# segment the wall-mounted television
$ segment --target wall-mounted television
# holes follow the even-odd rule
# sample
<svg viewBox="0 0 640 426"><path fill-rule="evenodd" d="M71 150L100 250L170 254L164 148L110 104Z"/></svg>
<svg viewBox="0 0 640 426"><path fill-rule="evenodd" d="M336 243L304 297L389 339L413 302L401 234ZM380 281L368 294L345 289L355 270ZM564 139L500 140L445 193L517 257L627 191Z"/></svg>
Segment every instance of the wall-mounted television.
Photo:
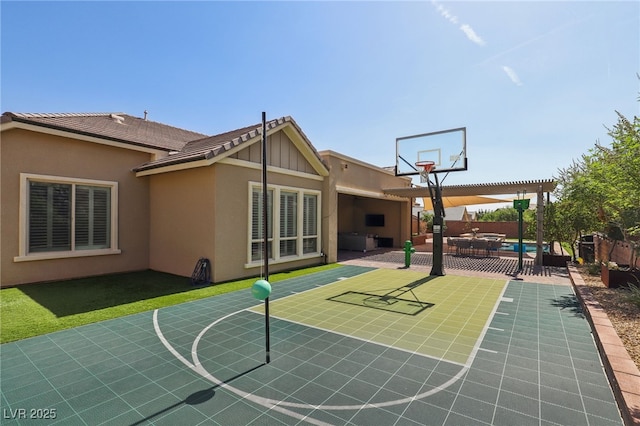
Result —
<svg viewBox="0 0 640 426"><path fill-rule="evenodd" d="M383 214L366 214L365 217L365 225L368 227L384 227L385 223L385 218Z"/></svg>

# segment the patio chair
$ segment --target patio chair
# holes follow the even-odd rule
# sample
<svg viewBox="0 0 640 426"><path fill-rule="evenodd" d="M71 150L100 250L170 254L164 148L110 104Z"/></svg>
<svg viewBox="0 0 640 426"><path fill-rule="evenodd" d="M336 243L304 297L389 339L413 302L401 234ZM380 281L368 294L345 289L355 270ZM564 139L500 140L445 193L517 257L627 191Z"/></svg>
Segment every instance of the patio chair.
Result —
<svg viewBox="0 0 640 426"><path fill-rule="evenodd" d="M455 249L457 253L457 249L456 242L453 238L449 237L447 239L447 253L450 253L452 249Z"/></svg>
<svg viewBox="0 0 640 426"><path fill-rule="evenodd" d="M497 256L499 250L502 246L502 240L498 239L494 240L490 240L488 245L487 252L490 257L492 251L495 251Z"/></svg>
<svg viewBox="0 0 640 426"><path fill-rule="evenodd" d="M472 246L474 254L476 254L479 252L483 254L481 255L488 256L488 253L489 241L484 239L477 239L472 241Z"/></svg>
<svg viewBox="0 0 640 426"><path fill-rule="evenodd" d="M462 254L469 251L471 247L471 240L469 239L458 239L456 240L457 254Z"/></svg>

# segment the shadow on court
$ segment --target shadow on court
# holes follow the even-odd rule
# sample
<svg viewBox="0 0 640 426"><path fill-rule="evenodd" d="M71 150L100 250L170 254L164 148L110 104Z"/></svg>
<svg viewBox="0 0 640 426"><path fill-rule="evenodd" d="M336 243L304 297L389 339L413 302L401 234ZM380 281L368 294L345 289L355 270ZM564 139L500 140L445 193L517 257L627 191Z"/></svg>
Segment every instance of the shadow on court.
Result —
<svg viewBox="0 0 640 426"><path fill-rule="evenodd" d="M562 310L567 310L575 314L573 315L580 318L585 318L585 316L581 304L575 296L571 295L569 296L565 295L551 300L551 306L558 307Z"/></svg>
<svg viewBox="0 0 640 426"><path fill-rule="evenodd" d="M339 302L358 306L362 306L387 311L414 316L435 305L434 303L422 301L416 296L413 290L426 283L436 278L436 276L427 276L427 277L416 280L400 287L371 293L350 291L328 298L327 300Z"/></svg>
<svg viewBox="0 0 640 426"><path fill-rule="evenodd" d="M217 384L211 387L193 393L186 397L184 400L167 407L150 415L143 419L132 424L134 426L144 424L161 415L169 412L184 405L188 405L192 406L204 403L212 399L215 395L215 390L222 385ZM234 376L224 381L223 384L228 384L235 380L256 370L266 365L267 364L263 363Z"/></svg>

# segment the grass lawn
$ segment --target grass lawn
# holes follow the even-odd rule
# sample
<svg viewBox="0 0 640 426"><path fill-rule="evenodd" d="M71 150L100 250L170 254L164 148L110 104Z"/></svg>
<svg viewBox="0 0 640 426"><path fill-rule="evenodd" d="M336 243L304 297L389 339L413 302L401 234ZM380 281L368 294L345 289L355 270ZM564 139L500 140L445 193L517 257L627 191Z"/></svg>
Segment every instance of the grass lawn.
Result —
<svg viewBox="0 0 640 426"><path fill-rule="evenodd" d="M252 278L204 287L192 287L187 278L149 270L145 271L37 284L31 284L0 290L0 344L87 324L132 314L248 288L255 282L256 278ZM334 264L281 273L271 274L268 280L272 283L295 277L338 267L340 265Z"/></svg>

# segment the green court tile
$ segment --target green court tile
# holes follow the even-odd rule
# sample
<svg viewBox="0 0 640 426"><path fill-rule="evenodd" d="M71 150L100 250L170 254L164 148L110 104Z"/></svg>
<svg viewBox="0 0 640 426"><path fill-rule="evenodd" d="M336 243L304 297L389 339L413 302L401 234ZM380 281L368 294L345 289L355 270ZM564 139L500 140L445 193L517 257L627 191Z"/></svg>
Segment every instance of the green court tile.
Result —
<svg viewBox="0 0 640 426"><path fill-rule="evenodd" d="M102 387L103 383L98 379L91 375L87 375L82 379L72 383L58 387L57 389L61 396L65 398L71 398L75 396L83 394Z"/></svg>
<svg viewBox="0 0 640 426"><path fill-rule="evenodd" d="M156 383L169 391L172 391L188 383L197 382L201 381L202 377L194 373L189 370L185 370L167 375L156 380Z"/></svg>
<svg viewBox="0 0 640 426"><path fill-rule="evenodd" d="M562 346L553 346L545 344L541 344L539 347L539 356L541 361L556 362L554 363L566 364L570 358L570 353L569 349L566 345Z"/></svg>
<svg viewBox="0 0 640 426"><path fill-rule="evenodd" d="M130 410L131 408L128 404L119 398L115 398L105 402L97 404L79 413L79 416L85 420L89 424L100 424L109 420L115 416Z"/></svg>
<svg viewBox="0 0 640 426"><path fill-rule="evenodd" d="M62 417L58 420L50 424L56 425L73 426L86 426L87 423L78 415L76 414L70 414L70 415L63 418Z"/></svg>
<svg viewBox="0 0 640 426"><path fill-rule="evenodd" d="M111 417L99 425L102 426L113 426L132 425L136 425L141 423L138 422L144 422L144 417L139 413L133 409L129 409L115 414Z"/></svg>
<svg viewBox="0 0 640 426"><path fill-rule="evenodd" d="M153 424L160 426L164 425L171 426L182 424L196 425L204 422L208 419L205 415L189 406L181 406L167 413L158 418L153 418Z"/></svg>
<svg viewBox="0 0 640 426"><path fill-rule="evenodd" d="M456 400L452 408L451 407L452 415L457 414L467 418L466 424L477 424L480 422L490 424L492 420L495 405L487 403L460 395L456 399ZM451 421L452 417L450 416L447 420L447 425ZM473 422L469 421L473 418Z"/></svg>
<svg viewBox="0 0 640 426"><path fill-rule="evenodd" d="M312 383L308 383L299 389L292 393L291 396L296 399L302 401L317 401L317 403L321 403L330 397L334 392L334 388L322 386L318 384Z"/></svg>
<svg viewBox="0 0 640 426"><path fill-rule="evenodd" d="M134 408L140 406L144 405L166 394L168 391L154 382L150 382L147 378L146 382L141 382L141 386L137 387L132 387L119 394L121 398Z"/></svg>
<svg viewBox="0 0 640 426"><path fill-rule="evenodd" d="M335 388L337 383L344 383L352 377L330 370L328 370L323 373L315 378L313 382L317 384L327 388ZM360 373L363 374L367 374L360 380L366 381L370 383L376 383L372 380L366 380L369 379L379 377L383 377L387 374L387 379L391 374L377 372L368 370L365 370Z"/></svg>
<svg viewBox="0 0 640 426"><path fill-rule="evenodd" d="M283 375L275 379L269 383L269 386L280 392L287 394L291 394L295 392L299 389L305 386L308 382L305 380L296 376L289 374L283 374Z"/></svg>
<svg viewBox="0 0 640 426"><path fill-rule="evenodd" d="M565 358L563 357L557 361L559 362L540 362L540 370L548 374L554 375L565 379L574 380L576 376L576 371L572 367L572 362L570 358ZM567 363L562 363L563 359Z"/></svg>
<svg viewBox="0 0 640 426"><path fill-rule="evenodd" d="M323 402L323 405L361 405L366 402L356 398L352 395L347 392L340 391L336 392L329 398ZM343 410L332 411L333 414L341 417L345 415ZM346 418L351 417L351 414L346 413Z"/></svg>
<svg viewBox="0 0 640 426"><path fill-rule="evenodd" d="M306 411L302 410L296 410L298 413L306 415L320 422L331 425L341 425L346 423L351 415L351 412L347 413L334 412L323 410L310 410ZM291 417L287 417L289 418L284 420L284 425L290 425L292 422ZM263 424L268 425L272 424L269 420L262 423ZM341 414L348 419L342 418L335 414ZM277 415L277 413L273 413L273 415Z"/></svg>
<svg viewBox="0 0 640 426"><path fill-rule="evenodd" d="M509 377L532 383L538 383L538 374L537 370L507 364L504 369L504 375Z"/></svg>
<svg viewBox="0 0 640 426"><path fill-rule="evenodd" d="M513 355L510 350L506 361L510 366L521 367L527 369L538 369L538 363L537 359L527 358L519 356Z"/></svg>
<svg viewBox="0 0 640 426"><path fill-rule="evenodd" d="M600 386L609 387L609 384L606 377L603 373L602 368L593 371L579 370L575 370L575 375L581 386L590 385L596 385Z"/></svg>
<svg viewBox="0 0 640 426"><path fill-rule="evenodd" d="M473 364L473 368L478 370L495 374L502 374L504 369L504 363L497 360L496 361L488 359L483 359L481 356L483 352L479 352L479 356L476 357Z"/></svg>
<svg viewBox="0 0 640 426"><path fill-rule="evenodd" d="M420 425L430 424L437 425L443 424L449 412L448 410L420 401L412 401L403 414L404 417Z"/></svg>
<svg viewBox="0 0 640 426"><path fill-rule="evenodd" d="M493 424L497 425L512 426L510 425L527 426L539 426L538 416L529 416L523 413L515 411L502 407L497 407L496 410L493 421Z"/></svg>
<svg viewBox="0 0 640 426"><path fill-rule="evenodd" d="M58 364L45 365L47 366L37 365L33 367L36 368L46 377L54 377L72 372L83 367L76 361L71 359L67 360Z"/></svg>
<svg viewBox="0 0 640 426"><path fill-rule="evenodd" d="M77 413L93 407L103 402L117 398L117 395L107 388L102 386L98 386L95 388L85 392L77 392L75 397L67 398L67 402Z"/></svg>
<svg viewBox="0 0 640 426"><path fill-rule="evenodd" d="M148 378L143 375L135 372L127 376L118 380L114 380L107 383L105 383L115 394L119 395L123 395L130 392L141 388L145 386L148 380Z"/></svg>
<svg viewBox="0 0 640 426"><path fill-rule="evenodd" d="M451 387L436 393L430 395L422 400L432 406L433 406L449 411L454 403L457 397L456 390L451 388Z"/></svg>
<svg viewBox="0 0 640 426"><path fill-rule="evenodd" d="M416 381L403 379L397 376L393 376L384 384L384 388L395 393L406 396L412 396L418 394L423 386L424 382L420 382Z"/></svg>
<svg viewBox="0 0 640 426"><path fill-rule="evenodd" d="M14 404L19 404L23 401L37 395L53 390L55 389L46 379L30 382L25 382L20 385L13 387L8 387L3 381L3 395Z"/></svg>
<svg viewBox="0 0 640 426"><path fill-rule="evenodd" d="M612 391L610 387L605 385L584 384L580 383L579 385L581 394L587 399L602 401L613 401Z"/></svg>
<svg viewBox="0 0 640 426"><path fill-rule="evenodd" d="M581 395L560 390L551 388L541 388L540 393L540 401L548 403L561 405L565 408L569 408L580 412L584 411L584 402Z"/></svg>
<svg viewBox="0 0 640 426"><path fill-rule="evenodd" d="M540 392L540 388L538 384L524 381L508 377L504 377L500 386L501 391L523 396L537 400L539 399Z"/></svg>
<svg viewBox="0 0 640 426"><path fill-rule="evenodd" d="M543 371L540 374L540 385L543 389L546 388L550 388L562 391L576 394L580 393L580 388L579 390L578 383L573 379L568 379L564 377L553 374L548 374Z"/></svg>
<svg viewBox="0 0 640 426"><path fill-rule="evenodd" d="M317 377L322 374L325 370L313 364L304 362L302 363L298 363L298 365L291 365L289 372L292 374L309 381L313 381Z"/></svg>
<svg viewBox="0 0 640 426"><path fill-rule="evenodd" d="M44 379L46 377L32 366L34 365L30 363L26 364L14 365L9 361L5 361L3 358L2 363L4 367L0 372L0 376L2 379L2 384L3 388L8 389L27 383L33 382Z"/></svg>
<svg viewBox="0 0 640 426"><path fill-rule="evenodd" d="M592 416L602 419L620 419L620 414L619 409L614 399L610 396L602 398L594 398L584 396L584 405L587 413Z"/></svg>
<svg viewBox="0 0 640 426"><path fill-rule="evenodd" d="M515 411L526 416L530 416L535 418L539 418L539 400L537 396L533 398L523 395L505 391L501 391L498 397L497 406L510 410Z"/></svg>
<svg viewBox="0 0 640 426"><path fill-rule="evenodd" d="M622 421L618 413L617 418L613 417L603 418L596 415L588 414L587 418L590 425L607 426L620 426Z"/></svg>
<svg viewBox="0 0 640 426"><path fill-rule="evenodd" d="M574 410L557 405L541 402L540 407L540 416L541 420L546 421L565 426L581 426L586 424L587 418L584 412Z"/></svg>
<svg viewBox="0 0 640 426"><path fill-rule="evenodd" d="M152 400L150 400L145 403L135 406L135 409L146 419L151 420L154 422L160 417L185 405L184 401L172 394L165 391L164 393Z"/></svg>
<svg viewBox="0 0 640 426"><path fill-rule="evenodd" d="M397 418L397 414L384 410L370 410L364 409L359 411L351 420L352 424L372 425L379 424L377 425L393 424Z"/></svg>
<svg viewBox="0 0 640 426"><path fill-rule="evenodd" d="M164 375L169 371L173 371L178 368L184 368L184 365L172 357L170 358L165 354L161 352L164 356L154 355L149 355L139 359L134 360L128 363L128 366L139 372L143 372L147 377L153 377L159 373L158 370L164 371Z"/></svg>
<svg viewBox="0 0 640 426"><path fill-rule="evenodd" d="M489 386L482 384L472 382L465 380L460 389L459 394L470 398L492 404L495 404L498 394L498 388Z"/></svg>
<svg viewBox="0 0 640 426"><path fill-rule="evenodd" d="M483 384L487 386L496 387L496 388L500 386L502 381L502 377L501 375L475 369L470 369L467 373L465 377L465 382L470 382Z"/></svg>

